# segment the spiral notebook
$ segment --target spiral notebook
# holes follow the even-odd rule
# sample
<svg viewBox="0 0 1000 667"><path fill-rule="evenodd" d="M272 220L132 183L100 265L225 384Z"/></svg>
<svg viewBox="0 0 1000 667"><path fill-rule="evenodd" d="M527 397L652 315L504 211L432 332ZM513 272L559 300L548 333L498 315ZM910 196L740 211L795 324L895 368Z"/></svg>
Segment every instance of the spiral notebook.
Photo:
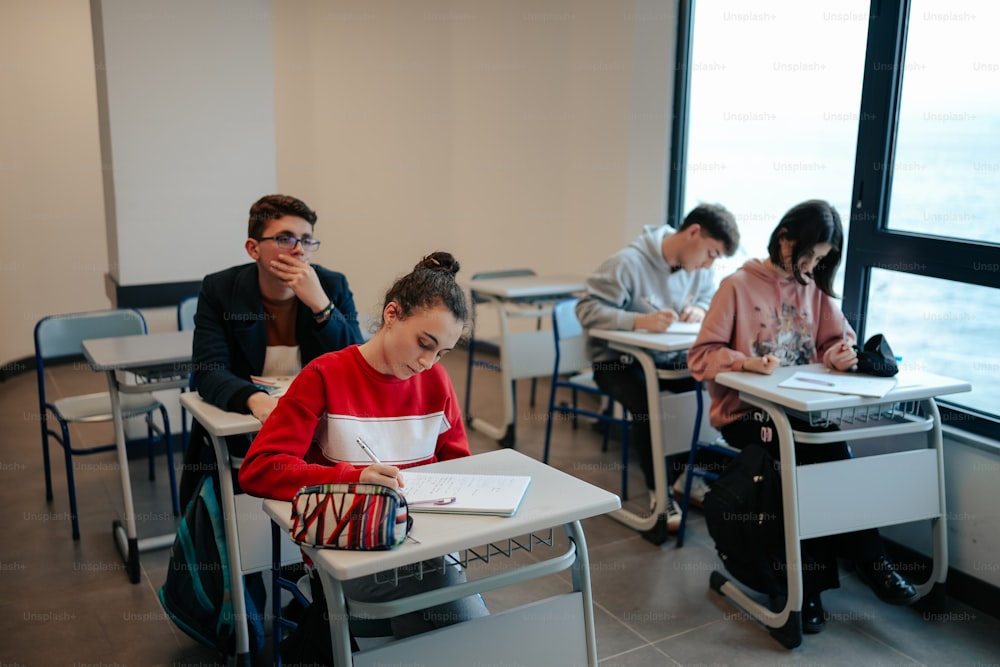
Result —
<svg viewBox="0 0 1000 667"><path fill-rule="evenodd" d="M417 472L404 469L403 476L405 486L402 491L411 512L430 512L510 516L515 514L531 481L530 476Z"/></svg>

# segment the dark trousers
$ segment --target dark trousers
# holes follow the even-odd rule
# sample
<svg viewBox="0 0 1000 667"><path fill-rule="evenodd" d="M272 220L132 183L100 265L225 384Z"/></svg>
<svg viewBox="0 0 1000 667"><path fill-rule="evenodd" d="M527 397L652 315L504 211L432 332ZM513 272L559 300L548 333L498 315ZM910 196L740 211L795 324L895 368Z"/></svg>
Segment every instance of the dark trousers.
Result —
<svg viewBox="0 0 1000 667"><path fill-rule="evenodd" d="M652 460L648 399L643 368L639 363L633 360L596 363L592 364L595 382L601 390L620 403L630 412L631 424L628 438L638 457L639 464L645 478L646 488L651 489L655 488ZM693 390L695 385L691 377L674 380L659 380L660 391L668 391L679 393ZM673 481L673 473L668 465L667 472L668 487ZM690 439L690 434L686 434L686 438ZM670 368L678 368L675 364Z"/></svg>
<svg viewBox="0 0 1000 667"><path fill-rule="evenodd" d="M804 540L800 541L804 593L808 595L839 587L837 557L863 562L874 560L886 554L878 532L875 528ZM773 422L764 411L753 411L744 418L723 427L721 431L728 444L740 449L754 442L761 444L774 459L780 460L779 444ZM808 444L795 442L796 465L806 465L847 459L854 457L846 441L824 444ZM840 430L836 426L816 427L796 418L790 418L792 430L811 432L827 432ZM850 480L843 480L844 493L849 493Z"/></svg>

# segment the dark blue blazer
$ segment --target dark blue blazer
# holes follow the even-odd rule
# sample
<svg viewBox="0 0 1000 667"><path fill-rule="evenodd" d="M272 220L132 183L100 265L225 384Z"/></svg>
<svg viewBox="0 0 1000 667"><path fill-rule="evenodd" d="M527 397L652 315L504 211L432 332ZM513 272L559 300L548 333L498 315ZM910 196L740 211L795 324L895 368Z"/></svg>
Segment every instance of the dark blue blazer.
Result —
<svg viewBox="0 0 1000 667"><path fill-rule="evenodd" d="M205 400L224 410L247 413L246 399L257 390L249 381L250 376L262 374L267 342L265 315L258 284L258 268L255 262L207 275L203 280L196 310L193 348L194 386ZM363 342L353 297L345 275L313 265L323 288L336 308L325 324L315 324L310 308L299 302L296 318L296 336L303 366L321 354Z"/></svg>

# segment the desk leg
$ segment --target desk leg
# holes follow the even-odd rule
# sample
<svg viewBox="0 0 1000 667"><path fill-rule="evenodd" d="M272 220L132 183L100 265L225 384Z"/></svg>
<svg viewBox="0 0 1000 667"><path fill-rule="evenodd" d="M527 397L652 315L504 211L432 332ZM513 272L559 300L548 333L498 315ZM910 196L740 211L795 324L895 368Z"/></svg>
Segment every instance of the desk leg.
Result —
<svg viewBox="0 0 1000 667"><path fill-rule="evenodd" d="M780 612L773 612L750 597L720 571L714 571L710 576L710 586L753 617L768 627L771 635L786 648L795 648L802 643L801 614L803 591L798 525L796 464L793 433L787 416L782 408L762 399L744 397L745 400L765 410L774 422L780 447L784 537L785 545L787 596L785 607Z"/></svg>
<svg viewBox="0 0 1000 667"><path fill-rule="evenodd" d="M640 348L625 347L619 348L613 344L615 348L632 355L640 364L643 370L646 384L650 431L652 459L654 470L654 475L656 507L661 510L666 507L667 491L666 465L664 456L662 418L659 398L660 394L658 373L652 357ZM623 508L610 513L611 517L638 531L651 530L656 524L660 514L651 514L647 516L641 516Z"/></svg>
<svg viewBox="0 0 1000 667"><path fill-rule="evenodd" d="M571 573L574 590L581 592L583 597L585 630L587 645L588 666L595 667L598 663L596 637L594 621L592 594L590 575L589 555L583 530L579 520L563 526L568 539L575 543L576 551L576 557L571 568Z"/></svg>
<svg viewBox="0 0 1000 667"><path fill-rule="evenodd" d="M250 664L248 626L245 591L237 525L237 516L232 476L233 472L232 463L228 448L224 438L210 434L216 458L219 484L219 493L222 503L228 558L228 566L236 636L236 654L237 664Z"/></svg>
<svg viewBox="0 0 1000 667"><path fill-rule="evenodd" d="M325 568L316 568L319 573L327 603L329 620L329 625L332 641L333 664L340 666L348 666L353 665L353 658L351 648L350 634L346 599L341 582L329 574Z"/></svg>
<svg viewBox="0 0 1000 667"><path fill-rule="evenodd" d="M116 371L111 370L106 372L109 389L114 426L117 456L119 465L124 504L124 524L117 520L113 522L112 531L119 551L126 565L126 571L131 582L137 584L140 580L139 548L137 533L124 428Z"/></svg>
<svg viewBox="0 0 1000 667"><path fill-rule="evenodd" d="M924 410L933 419L933 427L927 434L928 446L936 450L938 478L939 501L939 516L932 520L933 561L931 574L927 581L916 586L921 598L929 600L931 608L943 606L944 585L947 575L949 559L947 535L947 517L943 449L940 414L935 400L931 398L924 401Z"/></svg>

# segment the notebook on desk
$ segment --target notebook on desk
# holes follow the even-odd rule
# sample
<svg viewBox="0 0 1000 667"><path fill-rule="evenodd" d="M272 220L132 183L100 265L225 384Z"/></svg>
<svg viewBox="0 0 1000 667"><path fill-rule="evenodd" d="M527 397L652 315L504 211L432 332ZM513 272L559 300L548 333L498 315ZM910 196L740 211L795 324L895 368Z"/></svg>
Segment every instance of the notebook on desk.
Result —
<svg viewBox="0 0 1000 667"><path fill-rule="evenodd" d="M880 398L884 396L896 386L896 380L892 378L884 378L862 375L850 375L838 373L823 373L799 371L779 384L778 387L867 397Z"/></svg>
<svg viewBox="0 0 1000 667"><path fill-rule="evenodd" d="M511 516L516 512L532 479L528 476L476 474L428 473L404 470L403 477L405 486L402 490L410 511Z"/></svg>

